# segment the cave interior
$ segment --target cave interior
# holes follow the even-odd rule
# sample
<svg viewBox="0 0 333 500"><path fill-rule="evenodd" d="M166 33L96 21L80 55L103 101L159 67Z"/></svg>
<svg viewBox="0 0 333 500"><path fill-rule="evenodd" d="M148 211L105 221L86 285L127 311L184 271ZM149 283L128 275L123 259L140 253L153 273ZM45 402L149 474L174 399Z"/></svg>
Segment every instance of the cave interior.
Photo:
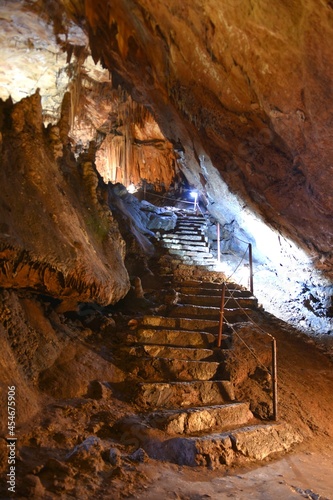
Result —
<svg viewBox="0 0 333 500"><path fill-rule="evenodd" d="M17 386L18 425L28 429L22 438L22 469L26 476L25 496L57 495L57 485L51 485L50 474L62 475L62 488L78 498L85 498L77 481L74 489L73 471L85 464L88 475L99 468L105 449L87 459L76 454L63 466L59 449L82 445L88 431L102 439L115 438L102 416L111 408L122 417L128 409L101 380L110 380L126 392L134 379L112 353L127 328L135 330L145 313L158 314L161 299L174 300L163 288L158 265L169 261L160 247L163 236L174 229L177 218L201 216L206 222L215 282L231 278L242 290L250 287L249 245L252 251L253 291L261 308L292 332L297 342L317 342L326 353L326 364L332 355L333 316L332 227L333 205L333 57L333 9L331 1L238 0L206 1L104 0L1 0L0 5L0 191L0 300L2 351L0 355L2 389ZM46 413L51 430L43 431L39 439L29 425L51 401L63 401ZM29 469L36 446L50 451L53 464L40 454L33 473ZM74 423L77 418L80 434L62 432L61 425L68 426L70 412ZM94 427L91 415L96 414L96 399L101 419ZM258 416L264 407L263 400L254 413ZM121 459L115 452L114 465ZM2 410L1 427L6 421Z"/></svg>

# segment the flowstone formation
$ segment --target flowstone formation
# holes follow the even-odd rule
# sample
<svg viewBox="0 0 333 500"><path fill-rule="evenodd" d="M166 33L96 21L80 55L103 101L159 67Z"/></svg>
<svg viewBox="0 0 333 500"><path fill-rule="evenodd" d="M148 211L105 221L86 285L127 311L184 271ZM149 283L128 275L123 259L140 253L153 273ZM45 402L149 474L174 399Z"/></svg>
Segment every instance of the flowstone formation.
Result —
<svg viewBox="0 0 333 500"><path fill-rule="evenodd" d="M2 288L19 289L26 288L47 294L74 305L79 301L94 301L104 305L117 302L127 293L129 286L128 274L124 265L125 245L119 233L118 227L104 198L105 187L99 178L91 158L83 155L77 165L73 157L62 143L66 118L57 127L43 128L40 95L36 94L13 105L8 101L1 106L2 129L1 168L1 223L2 227L1 240L1 284ZM57 162L57 152L59 144L64 149L62 159Z"/></svg>

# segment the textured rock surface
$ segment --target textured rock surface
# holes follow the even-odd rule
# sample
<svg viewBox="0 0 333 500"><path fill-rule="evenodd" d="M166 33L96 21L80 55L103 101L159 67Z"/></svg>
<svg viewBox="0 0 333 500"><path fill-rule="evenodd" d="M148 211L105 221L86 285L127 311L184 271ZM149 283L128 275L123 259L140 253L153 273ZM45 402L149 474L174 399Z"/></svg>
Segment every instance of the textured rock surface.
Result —
<svg viewBox="0 0 333 500"><path fill-rule="evenodd" d="M255 459L262 460L271 454L285 450L289 450L292 445L302 440L299 433L286 424L274 424L264 426L260 425L254 426L252 431L245 427L236 431L209 435L210 436L194 437L185 439L180 437L172 438L162 443L153 442L145 447L153 458L162 458L166 457L171 461L181 465L188 465L192 466L203 465L213 468L237 462L241 463L247 460Z"/></svg>
<svg viewBox="0 0 333 500"><path fill-rule="evenodd" d="M60 166L54 157L52 145L52 130L43 127L40 97L36 94L12 106L9 102L1 106L2 127L1 170L1 201L0 214L1 228L0 243L2 264L1 269L1 285L5 288L30 288L72 302L93 300L105 305L116 302L125 295L129 287L128 275L124 264L125 246L118 229L118 225L104 199L103 192L104 186L100 187L97 173L89 159L83 158L79 166L68 154Z"/></svg>
<svg viewBox="0 0 333 500"><path fill-rule="evenodd" d="M130 9L126 1L118 2L106 20L104 2L86 2L85 13L94 60L102 59L135 88L135 96L144 104L153 103L157 118L165 135L181 142L190 160L184 169L191 169L190 178L204 185L209 196L213 197L219 186L214 184L213 168L205 157L206 152L231 187L259 209L262 214L296 236L306 247L329 255L331 247L330 215L332 210L330 167L332 153L330 123L332 115L328 104L332 96L332 59L328 48L333 37L332 18L333 14L330 3L310 1L272 4L266 0L254 5L250 1L217 3L213 0L182 5L175 1L162 5L158 2L135 1ZM196 168L191 162L191 157L197 157Z"/></svg>
<svg viewBox="0 0 333 500"><path fill-rule="evenodd" d="M158 2L139 0L131 3L121 0L108 11L103 1L88 0L84 5L78 2L38 2L33 5L33 11L44 19L51 18L57 38L53 38L44 21L39 22L32 12L19 10L20 2L11 2L21 20L19 44L15 53L17 63L24 57L25 75L29 85L22 79L21 95L36 82L41 86L44 99L52 83L47 72L42 78L36 69L35 49L44 55L52 43L53 54L59 53L59 47L68 53L66 73L74 73L78 79L56 81L58 96L71 87L73 104L78 102L79 88L85 89L87 128L110 132L112 121L107 115L102 96L111 97L106 85L108 76L101 66L95 68L91 62L82 64L90 51L86 49L88 36L94 62L100 61L112 73L114 88L122 84L137 102L152 110L162 132L173 144L178 153L182 168L190 180L205 192L209 200L220 203L217 194L224 191L223 184L216 173L215 167L230 187L277 227L284 228L307 248L324 258L320 265L329 264L331 245L330 219L332 208L330 169L332 150L331 132L332 64L329 48L333 36L331 3L324 1L281 2L272 8L270 1L264 0L254 5L250 1L218 3L212 0L203 3L199 0L187 5L172 1L162 5ZM18 39L10 11L3 14L2 43L9 53ZM149 139L153 142L163 139L150 117L134 137L136 141ZM10 71L3 70L2 77L7 94L11 93L13 66L8 55L5 60ZM47 113L59 113L61 98L57 97L59 105L53 103ZM119 107L113 129L119 131L121 112ZM137 180L138 169L133 162L133 180ZM153 175L166 172L163 165ZM102 87L95 88L93 82L102 82ZM120 131L120 141L125 140L126 134ZM124 105L123 114L132 107ZM152 133L142 132L146 126ZM123 179L132 176L129 170Z"/></svg>
<svg viewBox="0 0 333 500"><path fill-rule="evenodd" d="M235 403L233 404L226 404L220 407L216 406L183 410L173 410L161 412L154 412L149 420L150 426L155 426L170 434L176 434L191 433L203 431L212 433L216 429L222 429L228 426L246 424L253 416L246 403Z"/></svg>

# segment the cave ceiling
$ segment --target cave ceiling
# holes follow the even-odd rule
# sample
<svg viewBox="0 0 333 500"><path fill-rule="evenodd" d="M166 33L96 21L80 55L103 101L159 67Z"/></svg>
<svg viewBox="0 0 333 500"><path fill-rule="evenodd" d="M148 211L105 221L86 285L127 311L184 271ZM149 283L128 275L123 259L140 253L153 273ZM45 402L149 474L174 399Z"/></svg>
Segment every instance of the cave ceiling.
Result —
<svg viewBox="0 0 333 500"><path fill-rule="evenodd" d="M91 139L114 125L109 103L121 99L119 91L125 92L133 114L140 105L149 118L131 134L139 144L148 126L153 141L164 151L164 158L156 169L155 178L165 176L165 185L170 181L170 173L165 172L175 149L181 168L191 183L201 189L212 203L216 201L215 176L219 175L234 193L275 227L291 236L319 258L323 267L331 267L333 195L333 56L333 3L329 0L193 0L189 1L127 0L108 1L102 0L39 0L35 1L0 1L0 32L1 59L0 70L0 98L10 97L16 102L39 89L42 101L44 123L57 122L64 94L71 91L72 107L71 141L76 145ZM96 157L103 169L103 153Z"/></svg>

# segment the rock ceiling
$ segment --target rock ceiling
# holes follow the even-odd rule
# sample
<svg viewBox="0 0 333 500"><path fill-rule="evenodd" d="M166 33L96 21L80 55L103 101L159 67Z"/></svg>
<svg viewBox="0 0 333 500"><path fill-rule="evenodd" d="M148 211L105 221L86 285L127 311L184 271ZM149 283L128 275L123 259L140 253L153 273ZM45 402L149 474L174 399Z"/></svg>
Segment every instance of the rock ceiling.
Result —
<svg viewBox="0 0 333 500"><path fill-rule="evenodd" d="M119 136L135 138L136 145L149 136L148 148L157 143L162 153L152 176L168 185L173 173L170 168L178 154L179 164L189 181L200 189L212 204L219 202L219 183L222 178L236 195L275 227L289 235L316 257L318 266L329 270L331 266L333 195L332 167L333 151L333 59L331 49L333 42L333 3L329 0L194 0L190 2L147 0L38 0L24 1L1 1L0 22L1 63L0 68L0 98L5 99L10 95L15 102L39 89L42 100L44 123L57 123L65 91L71 91L71 139L75 147L116 127L113 137L103 144L96 161L108 179L125 182L148 176L157 158L146 150L152 159L145 172L137 168L119 176L105 164L105 157L118 149ZM119 110L113 110L111 102L122 99L120 89L126 96L127 107L122 117L138 115L137 126L124 133L125 119L119 121ZM142 152L141 148L132 158L138 158Z"/></svg>

